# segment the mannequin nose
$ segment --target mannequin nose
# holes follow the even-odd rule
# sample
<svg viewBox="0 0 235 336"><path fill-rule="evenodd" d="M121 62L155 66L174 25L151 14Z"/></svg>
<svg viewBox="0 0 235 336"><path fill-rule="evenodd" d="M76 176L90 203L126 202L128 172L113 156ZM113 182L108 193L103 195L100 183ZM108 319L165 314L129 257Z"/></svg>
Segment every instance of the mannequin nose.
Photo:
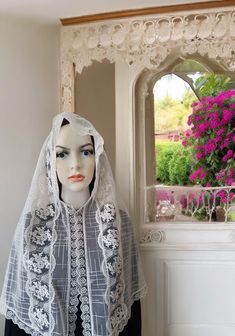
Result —
<svg viewBox="0 0 235 336"><path fill-rule="evenodd" d="M71 160L71 168L73 169L77 169L81 168L81 161L78 155L74 155Z"/></svg>

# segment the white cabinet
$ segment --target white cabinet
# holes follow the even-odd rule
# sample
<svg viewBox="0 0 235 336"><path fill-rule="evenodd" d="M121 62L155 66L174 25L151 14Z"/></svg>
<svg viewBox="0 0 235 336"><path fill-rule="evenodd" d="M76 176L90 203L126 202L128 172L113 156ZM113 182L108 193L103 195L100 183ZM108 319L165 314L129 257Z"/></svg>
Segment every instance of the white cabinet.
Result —
<svg viewBox="0 0 235 336"><path fill-rule="evenodd" d="M143 318L143 336L235 336L235 245L234 236L235 224L154 224L146 225L141 234L141 250L144 269L148 286L148 293L142 304Z"/></svg>

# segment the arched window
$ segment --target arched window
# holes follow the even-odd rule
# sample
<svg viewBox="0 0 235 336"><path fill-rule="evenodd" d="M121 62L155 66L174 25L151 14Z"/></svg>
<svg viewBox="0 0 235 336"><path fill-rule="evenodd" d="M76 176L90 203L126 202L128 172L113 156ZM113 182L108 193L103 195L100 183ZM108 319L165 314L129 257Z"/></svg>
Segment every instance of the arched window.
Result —
<svg viewBox="0 0 235 336"><path fill-rule="evenodd" d="M137 206L140 210L140 217L144 222L171 221L189 222L194 221L235 221L235 169L234 161L235 146L234 103L235 82L233 74L227 73L211 62L209 68L203 60L193 59L179 60L171 64L161 72L147 71L143 72L136 84L136 119L137 131L136 140L137 146L136 159L140 169L137 184ZM230 141L223 149L223 143ZM224 177L218 178L225 170ZM224 165L226 153L228 157ZM217 100L221 101L216 104Z"/></svg>

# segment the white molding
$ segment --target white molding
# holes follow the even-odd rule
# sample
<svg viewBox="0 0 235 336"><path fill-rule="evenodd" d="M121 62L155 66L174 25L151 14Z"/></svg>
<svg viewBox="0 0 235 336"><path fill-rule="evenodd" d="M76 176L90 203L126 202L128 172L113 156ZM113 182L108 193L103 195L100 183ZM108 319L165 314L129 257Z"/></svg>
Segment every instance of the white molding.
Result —
<svg viewBox="0 0 235 336"><path fill-rule="evenodd" d="M179 223L171 224L158 224L154 223L152 224L146 224L140 228L139 242L141 250L160 250L158 249L167 250L200 250L205 251L210 250L214 251L235 250L235 224L206 224L199 223L195 224L183 224Z"/></svg>
<svg viewBox="0 0 235 336"><path fill-rule="evenodd" d="M126 61L132 69L137 68L139 73L141 68L156 69L160 68L163 62L171 55L187 56L196 53L214 60L227 69L231 71L235 71L235 57L233 53L235 52L235 12L226 10L217 9L217 10L178 13L165 15L159 15L133 18L118 20L111 20L107 22L99 22L81 25L65 27L61 27L61 74L62 96L61 98L62 110L73 111L73 86L74 76L72 67L73 63L77 72L80 74L84 67L91 65L93 61L100 61L107 59L111 62Z"/></svg>

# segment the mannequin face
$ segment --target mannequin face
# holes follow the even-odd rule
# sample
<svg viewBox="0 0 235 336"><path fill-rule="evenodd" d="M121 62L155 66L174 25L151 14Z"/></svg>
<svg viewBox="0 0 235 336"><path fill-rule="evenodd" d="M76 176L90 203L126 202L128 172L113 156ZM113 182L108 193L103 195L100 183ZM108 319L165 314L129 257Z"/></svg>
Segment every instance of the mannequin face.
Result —
<svg viewBox="0 0 235 336"><path fill-rule="evenodd" d="M95 167L95 159L94 150L91 138L89 135L82 136L68 124L61 127L57 140L56 145L56 169L58 178L63 188L66 188L71 191L78 192L85 190L87 190L93 178Z"/></svg>

